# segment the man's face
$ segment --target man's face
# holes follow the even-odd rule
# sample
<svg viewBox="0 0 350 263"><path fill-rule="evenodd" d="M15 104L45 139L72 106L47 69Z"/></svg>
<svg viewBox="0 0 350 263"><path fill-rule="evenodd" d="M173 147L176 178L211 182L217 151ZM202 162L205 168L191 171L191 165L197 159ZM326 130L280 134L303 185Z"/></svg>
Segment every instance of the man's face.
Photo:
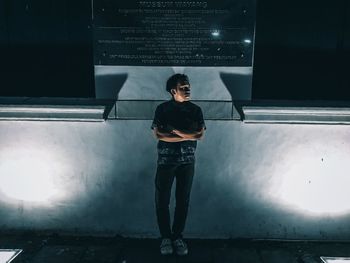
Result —
<svg viewBox="0 0 350 263"><path fill-rule="evenodd" d="M179 102L188 101L190 100L190 90L191 88L189 83L178 83L176 89L172 89L172 93L174 97L175 100Z"/></svg>

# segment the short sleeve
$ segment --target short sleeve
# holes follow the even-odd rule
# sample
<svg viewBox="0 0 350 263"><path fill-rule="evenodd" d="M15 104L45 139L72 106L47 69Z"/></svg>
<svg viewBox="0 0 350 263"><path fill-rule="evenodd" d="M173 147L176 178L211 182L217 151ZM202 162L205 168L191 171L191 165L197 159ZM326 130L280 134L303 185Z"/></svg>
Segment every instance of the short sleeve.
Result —
<svg viewBox="0 0 350 263"><path fill-rule="evenodd" d="M203 114L201 108L198 108L197 117L198 124L198 128L200 131L203 127L206 131L206 126L204 121Z"/></svg>
<svg viewBox="0 0 350 263"><path fill-rule="evenodd" d="M158 105L155 111L153 122L151 126L151 129L154 129L155 127L160 128L164 125L163 122L162 114L160 106Z"/></svg>

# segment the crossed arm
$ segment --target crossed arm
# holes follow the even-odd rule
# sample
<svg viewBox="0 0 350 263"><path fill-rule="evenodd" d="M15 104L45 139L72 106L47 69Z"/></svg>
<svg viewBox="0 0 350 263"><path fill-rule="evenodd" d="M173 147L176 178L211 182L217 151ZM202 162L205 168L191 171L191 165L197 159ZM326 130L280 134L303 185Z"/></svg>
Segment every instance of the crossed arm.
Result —
<svg viewBox="0 0 350 263"><path fill-rule="evenodd" d="M197 132L187 131L182 131L174 129L169 133L164 132L160 132L156 126L154 129L154 133L157 139L168 142L176 142L188 140L201 140L204 136L204 128Z"/></svg>

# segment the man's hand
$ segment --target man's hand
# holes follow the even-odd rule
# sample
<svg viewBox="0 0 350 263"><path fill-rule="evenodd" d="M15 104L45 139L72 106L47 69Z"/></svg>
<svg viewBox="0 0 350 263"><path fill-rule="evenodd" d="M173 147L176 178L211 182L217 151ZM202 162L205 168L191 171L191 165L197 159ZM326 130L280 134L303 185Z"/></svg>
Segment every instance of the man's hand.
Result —
<svg viewBox="0 0 350 263"><path fill-rule="evenodd" d="M154 128L154 133L157 139L168 142L177 142L187 140L174 133L161 132L157 129L159 128Z"/></svg>
<svg viewBox="0 0 350 263"><path fill-rule="evenodd" d="M175 129L174 129L170 132L173 134L179 135L178 136L188 140L198 140L202 138L203 134L204 128L202 128L201 131L195 132L186 132Z"/></svg>
<svg viewBox="0 0 350 263"><path fill-rule="evenodd" d="M184 133L179 130L175 129L174 129L170 132L173 134L175 134L183 138L186 138L187 136L188 135Z"/></svg>

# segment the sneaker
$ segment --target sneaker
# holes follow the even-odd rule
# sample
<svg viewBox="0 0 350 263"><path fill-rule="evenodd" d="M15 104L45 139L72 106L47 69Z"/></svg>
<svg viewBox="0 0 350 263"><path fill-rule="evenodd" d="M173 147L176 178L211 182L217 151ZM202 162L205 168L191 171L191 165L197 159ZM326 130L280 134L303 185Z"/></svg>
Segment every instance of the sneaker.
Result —
<svg viewBox="0 0 350 263"><path fill-rule="evenodd" d="M177 240L173 241L173 244L175 248L177 255L181 255L181 256L189 254L188 253L188 249L186 243L181 239L175 239Z"/></svg>
<svg viewBox="0 0 350 263"><path fill-rule="evenodd" d="M167 238L163 238L160 247L160 253L163 255L169 255L173 253L173 249L171 239Z"/></svg>

